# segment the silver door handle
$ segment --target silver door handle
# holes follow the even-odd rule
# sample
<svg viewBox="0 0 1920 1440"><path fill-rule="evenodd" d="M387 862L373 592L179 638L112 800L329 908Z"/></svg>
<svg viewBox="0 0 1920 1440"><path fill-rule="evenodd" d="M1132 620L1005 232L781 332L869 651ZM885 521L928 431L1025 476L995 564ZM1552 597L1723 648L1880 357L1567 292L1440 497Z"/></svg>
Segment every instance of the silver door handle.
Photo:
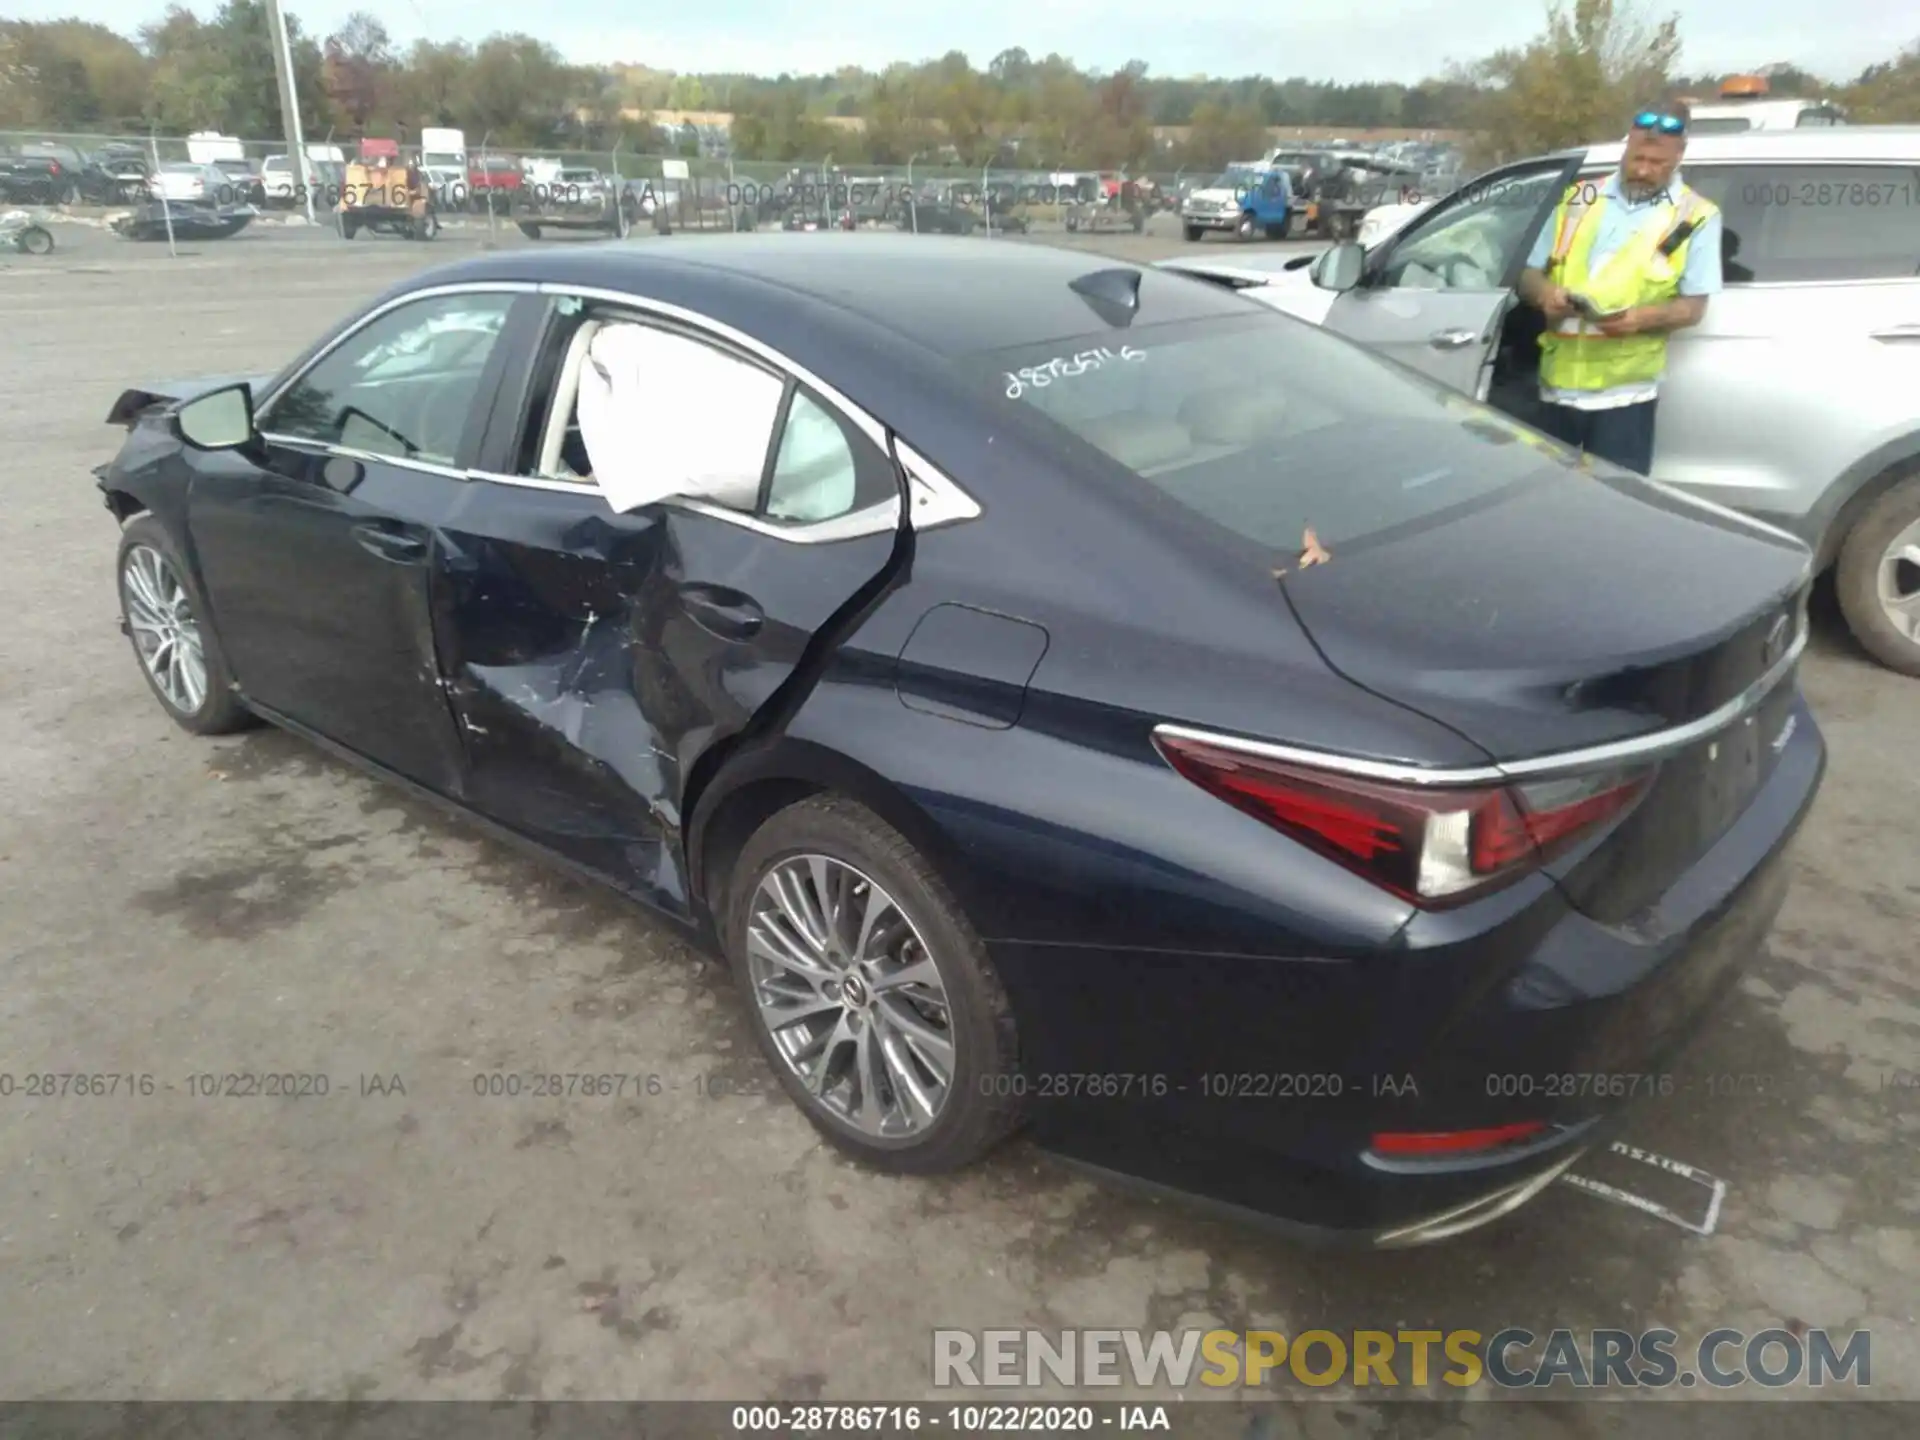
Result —
<svg viewBox="0 0 1920 1440"><path fill-rule="evenodd" d="M1478 332L1465 329L1453 329L1437 332L1429 337L1429 343L1432 347L1442 349L1452 349L1461 348L1475 343L1479 339Z"/></svg>

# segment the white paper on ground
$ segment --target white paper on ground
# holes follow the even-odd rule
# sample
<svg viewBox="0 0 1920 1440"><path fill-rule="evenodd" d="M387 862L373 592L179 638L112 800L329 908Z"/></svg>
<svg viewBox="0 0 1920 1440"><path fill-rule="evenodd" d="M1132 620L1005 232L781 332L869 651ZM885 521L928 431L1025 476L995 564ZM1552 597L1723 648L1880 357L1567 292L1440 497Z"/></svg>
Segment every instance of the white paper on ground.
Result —
<svg viewBox="0 0 1920 1440"><path fill-rule="evenodd" d="M750 511L756 503L764 463L784 387L777 377L698 341L647 326L616 322L602 326L591 340L579 380L578 413L582 437L597 485L614 512L625 512L675 496L703 499Z"/></svg>

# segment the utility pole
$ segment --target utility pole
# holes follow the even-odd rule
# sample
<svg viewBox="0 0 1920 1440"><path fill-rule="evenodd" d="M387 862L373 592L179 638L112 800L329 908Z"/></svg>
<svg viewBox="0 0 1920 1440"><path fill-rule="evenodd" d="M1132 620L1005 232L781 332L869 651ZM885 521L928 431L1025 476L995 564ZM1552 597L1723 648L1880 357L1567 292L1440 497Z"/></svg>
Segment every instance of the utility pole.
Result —
<svg viewBox="0 0 1920 1440"><path fill-rule="evenodd" d="M310 224L314 222L313 193L309 162L305 152L288 31L280 0L266 0L274 45L279 97L285 140L289 147L289 157L300 191L304 195L306 216Z"/></svg>

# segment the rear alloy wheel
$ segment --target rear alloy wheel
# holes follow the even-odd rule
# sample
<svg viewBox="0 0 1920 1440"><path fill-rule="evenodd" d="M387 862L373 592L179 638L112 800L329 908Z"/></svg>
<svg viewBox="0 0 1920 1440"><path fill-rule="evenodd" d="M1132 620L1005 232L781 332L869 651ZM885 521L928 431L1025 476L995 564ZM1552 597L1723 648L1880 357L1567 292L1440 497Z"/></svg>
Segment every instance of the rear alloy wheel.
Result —
<svg viewBox="0 0 1920 1440"><path fill-rule="evenodd" d="M148 514L132 520L124 531L118 558L118 584L124 629L132 643L144 677L168 714L187 731L204 735L228 733L251 724L252 716L234 692L232 678L216 640L202 628L203 605L184 577L185 573L162 527Z"/></svg>
<svg viewBox="0 0 1920 1440"><path fill-rule="evenodd" d="M51 232L37 225L29 225L20 233L20 243L27 254L43 255L51 252L54 248L54 240Z"/></svg>
<svg viewBox="0 0 1920 1440"><path fill-rule="evenodd" d="M844 798L820 796L779 812L750 839L733 871L726 898L727 949L736 979L752 1008L756 1038L790 1096L831 1144L880 1169L924 1173L959 1168L981 1157L1017 1124L1015 1040L1010 1007L981 943L941 881L906 841L870 811Z"/></svg>
<svg viewBox="0 0 1920 1440"><path fill-rule="evenodd" d="M1880 662L1899 672L1920 677L1920 473L1895 485L1870 505L1851 530L1840 551L1836 571L1836 592L1849 625L1863 646Z"/></svg>
<svg viewBox="0 0 1920 1440"><path fill-rule="evenodd" d="M1250 212L1242 216L1236 230L1237 238L1243 242L1251 242L1259 231L1254 217Z"/></svg>

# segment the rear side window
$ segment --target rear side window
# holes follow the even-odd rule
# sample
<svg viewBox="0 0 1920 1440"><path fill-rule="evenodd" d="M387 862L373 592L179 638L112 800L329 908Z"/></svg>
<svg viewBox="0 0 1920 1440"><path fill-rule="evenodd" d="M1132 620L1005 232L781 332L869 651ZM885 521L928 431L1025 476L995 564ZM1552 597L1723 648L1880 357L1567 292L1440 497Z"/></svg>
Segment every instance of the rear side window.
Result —
<svg viewBox="0 0 1920 1440"><path fill-rule="evenodd" d="M1855 165L1704 165L1685 169L1687 182L1718 205L1724 213L1723 264L1727 284L1912 278L1920 274L1920 166L1859 164Z"/></svg>
<svg viewBox="0 0 1920 1440"><path fill-rule="evenodd" d="M1296 552L1307 526L1328 546L1420 522L1549 475L1559 484L1570 452L1488 407L1326 332L1276 313L1241 318L1103 330L1040 346L979 357L979 373L1007 402L1043 415L1061 438L1100 452L1164 495L1240 537L1280 553Z"/></svg>

